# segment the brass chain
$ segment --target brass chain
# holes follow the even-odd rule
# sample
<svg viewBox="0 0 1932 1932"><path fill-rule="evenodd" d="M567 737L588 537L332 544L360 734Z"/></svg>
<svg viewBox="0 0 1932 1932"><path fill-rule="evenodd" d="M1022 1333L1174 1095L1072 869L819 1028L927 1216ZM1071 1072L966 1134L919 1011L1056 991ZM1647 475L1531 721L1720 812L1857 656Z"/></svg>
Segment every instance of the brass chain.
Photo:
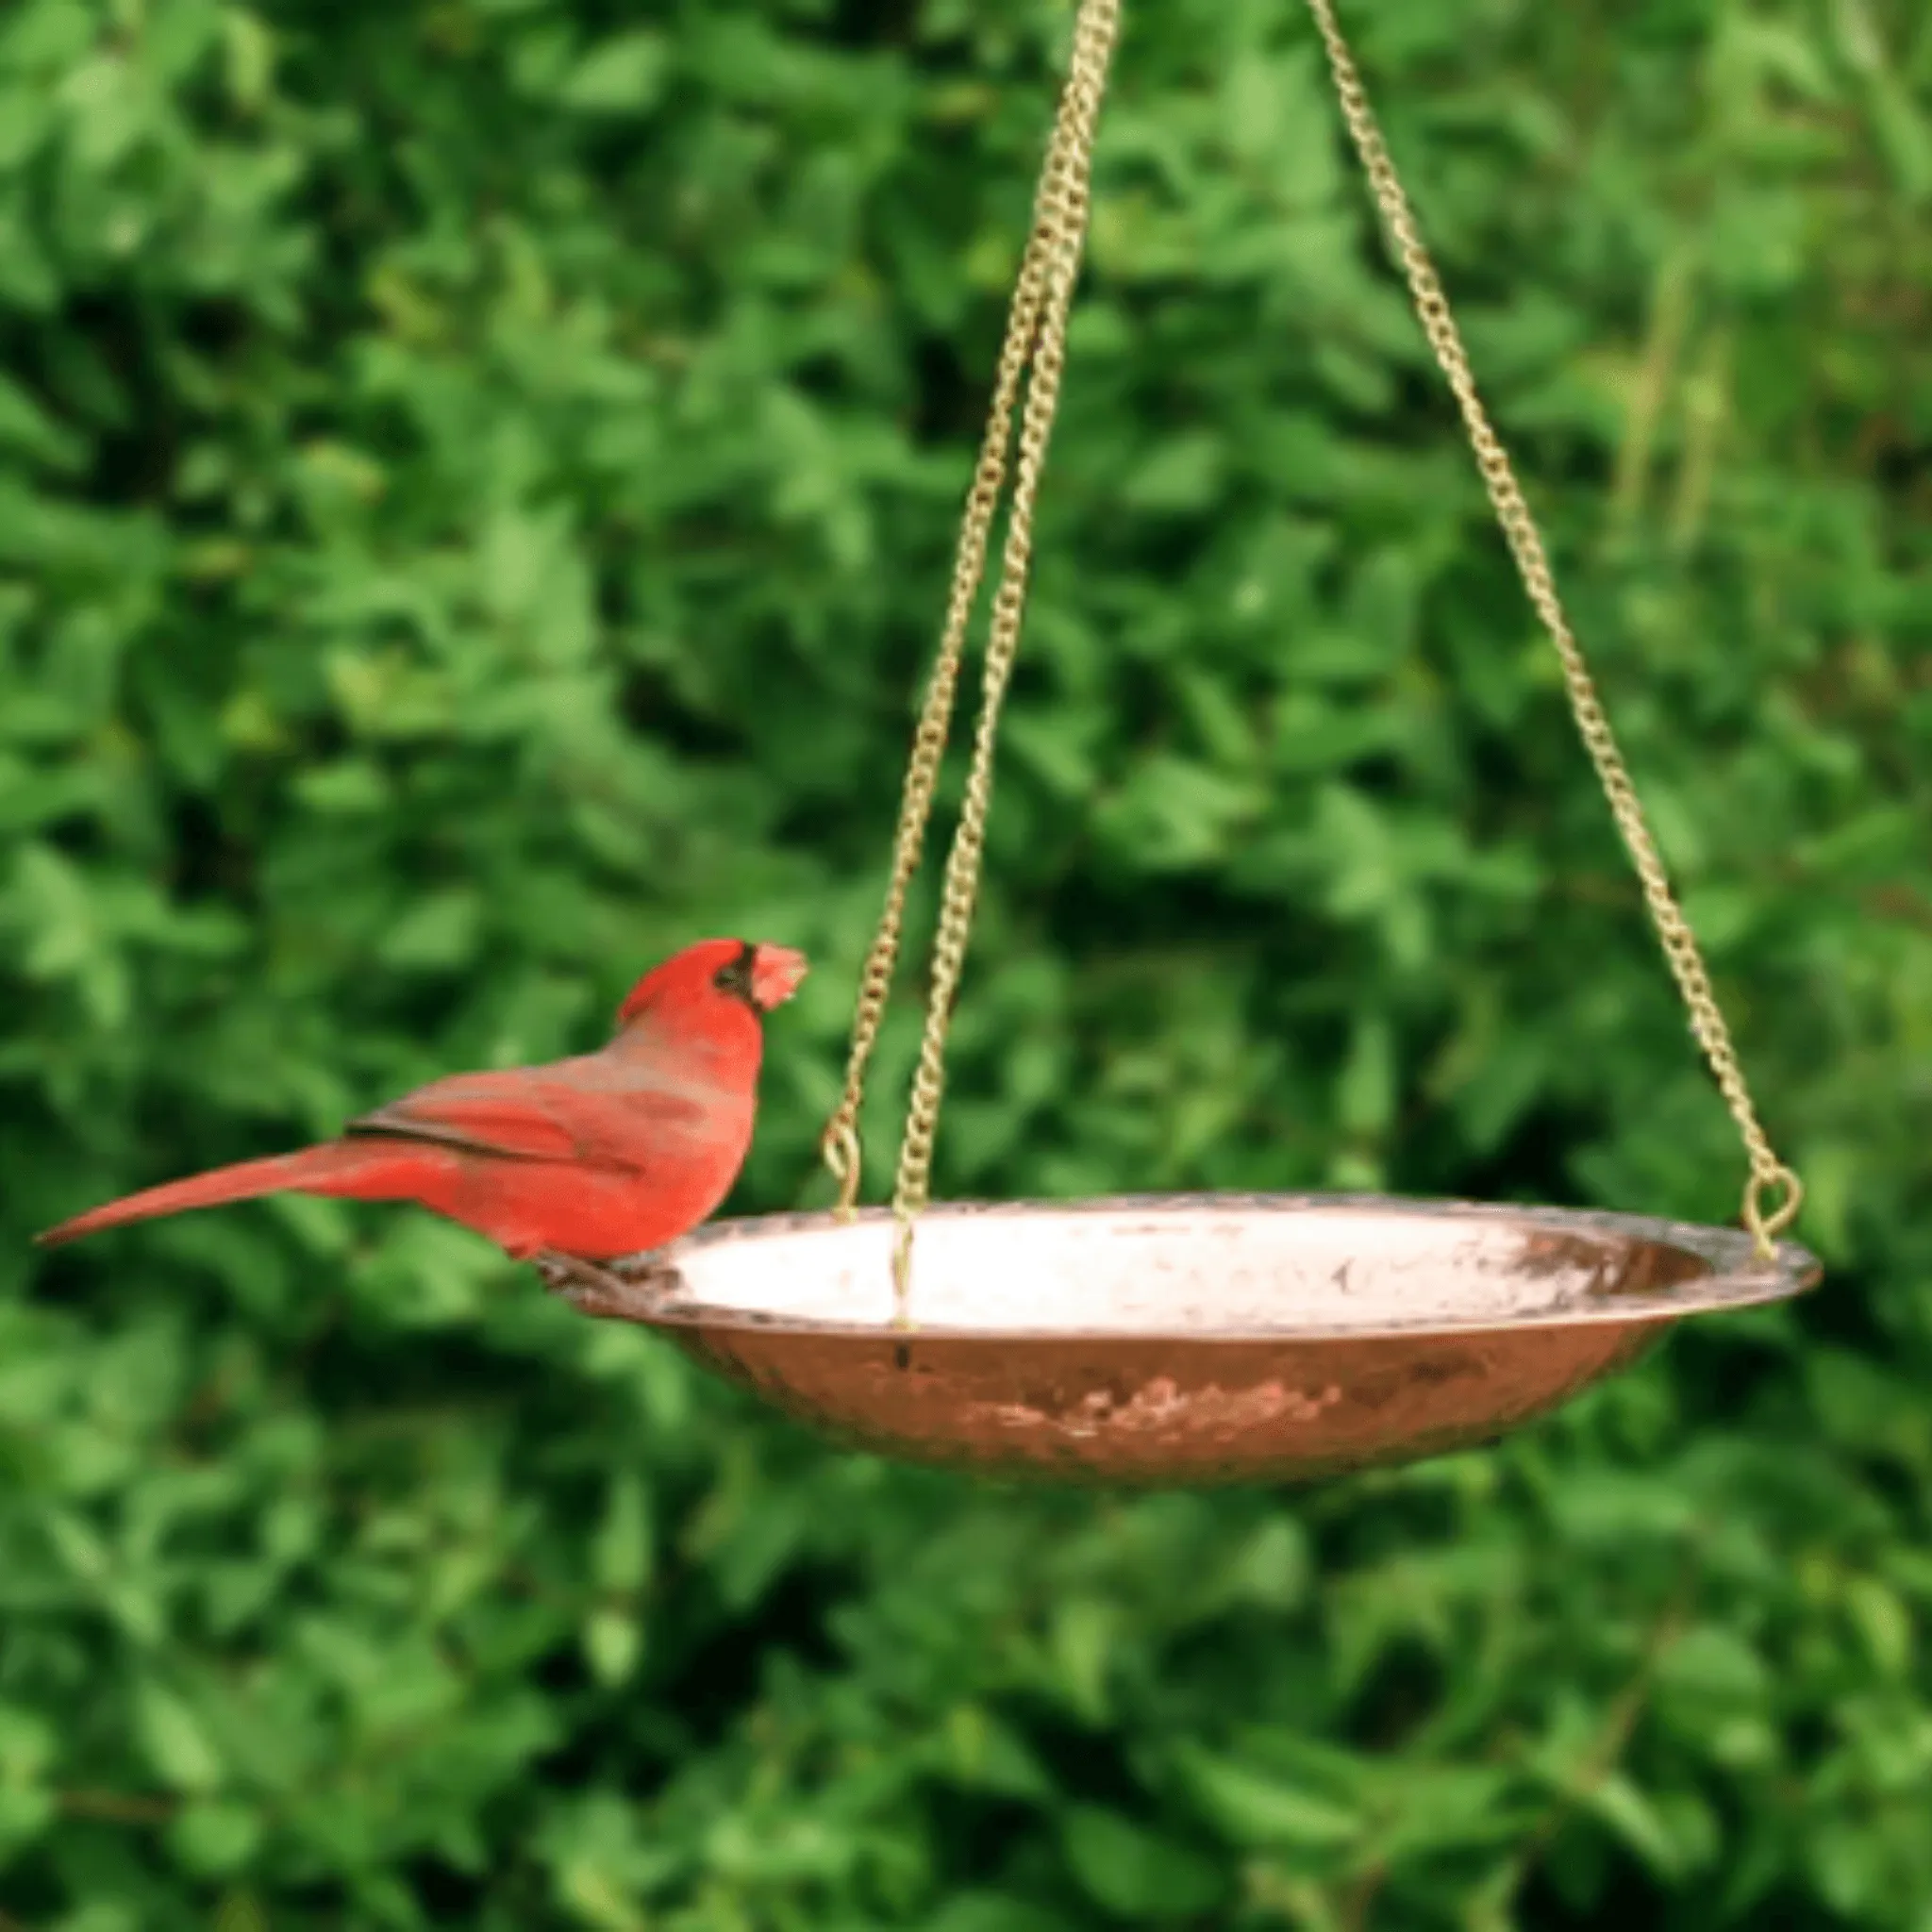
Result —
<svg viewBox="0 0 1932 1932"><path fill-rule="evenodd" d="M897 1317L905 1322L913 1220L927 1201L933 1145L943 1088L945 1041L977 896L1000 713L1017 653L1032 553L1034 510L1064 372L1066 331L1088 223L1092 148L1110 55L1119 31L1120 0L1083 0L1075 24L1070 69L1041 183L1041 201L1048 215L1044 297L1023 409L1001 572L992 603L978 715L961 809L945 870L926 1018L895 1179L893 1274Z"/></svg>
<svg viewBox="0 0 1932 1932"><path fill-rule="evenodd" d="M1006 466L1013 409L1025 384L1006 540L991 609L981 699L960 816L945 868L926 1015L895 1181L893 1274L897 1320L905 1324L913 1222L929 1196L930 1164L943 1089L944 1048L977 895L1000 712L1017 652L1032 551L1032 522L1064 367L1066 328L1088 221L1092 147L1111 54L1120 28L1120 0L1080 0L1069 67L1035 198L1033 224L1009 314L990 414L964 514L945 622L906 779L884 912L862 975L844 1091L822 1140L822 1153L840 1185L839 1212L850 1217L861 1179L858 1112L901 937L907 891L919 860L951 717L964 640L983 575Z"/></svg>
<svg viewBox="0 0 1932 1932"><path fill-rule="evenodd" d="M1036 191L1031 225L1008 318L991 402L964 509L940 646L921 712L904 787L884 909L862 973L842 1096L822 1137L822 1154L840 1187L838 1213L848 1219L856 1205L863 1167L858 1124L865 1076L879 1029L902 936L906 897L919 862L947 740L967 630L984 574L992 525L1005 479L1013 412L1040 332L1049 262L1058 250L1067 112L1064 99Z"/></svg>
<svg viewBox="0 0 1932 1932"><path fill-rule="evenodd" d="M1484 484L1527 592L1557 651L1574 720L1632 859L1667 962L1690 1016L1691 1031L1706 1056L1746 1151L1750 1171L1741 1213L1761 1259L1772 1258L1774 1238L1792 1222L1803 1201L1803 1186L1796 1173L1777 1158L1760 1123L1696 939L1678 905L1590 670L1558 597L1546 549L1511 464L1480 400L1463 342L1329 0L1307 0L1325 50L1341 109L1429 344L1455 394Z"/></svg>
<svg viewBox="0 0 1932 1932"><path fill-rule="evenodd" d="M991 532L1005 478L1012 413L1040 319L1049 242L1039 203L1008 315L992 401L965 507L940 647L921 711L904 785L887 891L879 924L862 971L843 1091L821 1141L822 1155L839 1186L838 1214L849 1220L856 1206L863 1168L858 1124L865 1075L875 1045L902 936L907 893L919 862L949 731L965 638L984 571Z"/></svg>

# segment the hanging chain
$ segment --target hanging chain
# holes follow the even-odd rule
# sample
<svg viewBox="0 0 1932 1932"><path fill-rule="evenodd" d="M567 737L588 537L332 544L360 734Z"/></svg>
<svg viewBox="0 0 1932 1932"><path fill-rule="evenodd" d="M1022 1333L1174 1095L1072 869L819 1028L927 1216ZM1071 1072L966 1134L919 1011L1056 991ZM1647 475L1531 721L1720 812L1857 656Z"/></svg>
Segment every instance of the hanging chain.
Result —
<svg viewBox="0 0 1932 1932"><path fill-rule="evenodd" d="M1037 213L1008 320L992 403L966 503L941 644L922 708L904 786L884 909L862 972L842 1095L821 1139L822 1156L839 1184L838 1214L849 1220L860 1187L862 1158L858 1124L865 1076L877 1036L899 949L908 891L920 858L952 715L965 636L980 584L1005 473L1013 409L1041 312L1046 243Z"/></svg>
<svg viewBox="0 0 1932 1932"><path fill-rule="evenodd" d="M1119 0L1083 0L1075 25L1070 70L1041 184L1041 200L1048 218L1044 296L1022 419L1001 573L992 604L978 716L961 812L945 869L926 1019L896 1175L893 1207L897 1229L892 1265L898 1318L905 1321L913 1219L926 1203L934 1140L943 1088L945 1041L976 901L1000 712L1017 653L1032 552L1033 516L1064 370L1066 329L1088 222L1092 147L1108 63L1119 26Z"/></svg>
<svg viewBox="0 0 1932 1932"><path fill-rule="evenodd" d="M1531 601L1557 647L1574 720L1638 874L1665 958L1690 1016L1692 1033L1705 1054L1746 1150L1750 1170L1741 1213L1761 1259L1772 1258L1774 1238L1793 1221L1804 1196L1797 1173L1777 1158L1760 1123L1696 939L1677 903L1586 659L1560 604L1547 553L1511 464L1478 396L1470 363L1439 275L1420 238L1415 220L1329 0L1307 0L1324 45L1341 110L1431 348L1456 397L1485 487Z"/></svg>
<svg viewBox="0 0 1932 1932"><path fill-rule="evenodd" d="M907 892L919 858L949 726L966 631L984 572L1021 383L1026 381L1006 541L992 606L978 718L960 817L946 864L925 1023L895 1180L893 1273L897 1319L906 1322L912 1224L928 1197L930 1166L943 1088L944 1048L976 900L1000 711L1017 652L1032 549L1033 515L1064 369L1066 327L1087 225L1092 146L1111 52L1119 32L1120 0L1082 0L1075 22L1070 67L1036 194L1033 223L1009 315L991 411L967 502L939 654L924 704L904 791L884 911L863 973L844 1091L822 1141L823 1155L840 1185L839 1212L850 1216L861 1178L858 1113L900 941Z"/></svg>

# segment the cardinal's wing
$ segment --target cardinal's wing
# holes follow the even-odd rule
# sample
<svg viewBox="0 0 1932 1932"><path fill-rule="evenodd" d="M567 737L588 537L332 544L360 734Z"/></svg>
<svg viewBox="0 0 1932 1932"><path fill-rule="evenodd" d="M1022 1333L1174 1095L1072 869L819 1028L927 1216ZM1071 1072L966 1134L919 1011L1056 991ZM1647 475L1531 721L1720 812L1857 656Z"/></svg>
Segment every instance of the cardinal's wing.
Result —
<svg viewBox="0 0 1932 1932"><path fill-rule="evenodd" d="M494 1158L642 1171L667 1149L700 1133L711 1123L697 1097L649 1086L589 1087L555 1074L518 1071L457 1074L421 1088L348 1124L345 1134L417 1139Z"/></svg>

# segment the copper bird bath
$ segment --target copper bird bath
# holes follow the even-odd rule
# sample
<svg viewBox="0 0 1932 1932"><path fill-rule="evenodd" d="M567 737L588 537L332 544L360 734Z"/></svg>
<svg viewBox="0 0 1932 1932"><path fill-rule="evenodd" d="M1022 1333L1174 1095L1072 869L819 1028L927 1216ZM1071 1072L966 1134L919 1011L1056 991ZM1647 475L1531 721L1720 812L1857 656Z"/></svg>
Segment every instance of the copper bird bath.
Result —
<svg viewBox="0 0 1932 1932"><path fill-rule="evenodd" d="M1818 1279L1813 1257L1788 1242L1760 1264L1749 1235L1624 1215L1348 1196L1225 1194L1134 1197L1077 1203L934 1206L921 1219L912 1289L918 1326L894 1325L891 1214L779 1216L710 1225L667 1252L656 1290L609 1313L653 1324L696 1359L854 1446L980 1474L1143 1486L1311 1479L1489 1441L1629 1362L1677 1319L1790 1297Z"/></svg>
<svg viewBox="0 0 1932 1932"><path fill-rule="evenodd" d="M1002 705L1019 649L1036 505L1066 358L1069 316L1086 237L1096 121L1120 24L1121 0L1077 0L1069 66L1022 254L984 439L966 503L944 623L912 745L879 925L860 974L846 1080L822 1143L840 1192L834 1212L722 1224L691 1236L588 1311L651 1323L697 1359L848 1441L902 1457L998 1474L1146 1485L1305 1479L1487 1441L1625 1364L1678 1319L1790 1297L1819 1278L1813 1257L1778 1238L1798 1211L1803 1188L1766 1136L1693 933L1678 906L1524 492L1477 391L1471 364L1330 1L1307 0L1347 127L1429 347L1449 383L1484 486L1528 595L1558 655L1566 694L1690 1020L1748 1158L1741 1233L1609 1213L1342 1196L1190 1195L1001 1206L927 1205L948 1036L976 902ZM959 817L944 866L925 1016L890 1209L859 1212L861 1105L937 787L970 627L1004 494L1007 517Z"/></svg>

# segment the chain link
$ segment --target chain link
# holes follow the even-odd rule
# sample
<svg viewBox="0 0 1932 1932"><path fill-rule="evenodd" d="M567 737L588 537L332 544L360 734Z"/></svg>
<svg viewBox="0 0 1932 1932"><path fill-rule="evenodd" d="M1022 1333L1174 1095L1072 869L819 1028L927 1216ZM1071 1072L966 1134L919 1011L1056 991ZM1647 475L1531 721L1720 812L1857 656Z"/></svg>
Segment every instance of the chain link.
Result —
<svg viewBox="0 0 1932 1932"><path fill-rule="evenodd" d="M1546 549L1505 450L1478 396L1468 356L1333 9L1333 0L1307 0L1324 47L1341 109L1429 344L1456 397L1484 485L1532 604L1556 644L1574 720L1635 868L1667 962L1689 1011L1692 1032L1707 1058L1745 1148L1750 1169L1741 1212L1761 1258L1770 1259L1775 1237L1794 1220L1803 1200L1803 1186L1796 1173L1778 1158L1763 1130L1694 935L1676 900L1591 672L1560 602Z"/></svg>
<svg viewBox="0 0 1932 1932"><path fill-rule="evenodd" d="M821 1140L822 1156L839 1184L838 1214L849 1220L856 1206L863 1170L858 1124L865 1076L876 1041L900 946L908 891L919 863L949 732L965 640L979 590L1007 470L1013 418L1023 380L1040 341L1051 268L1063 253L1064 189L1074 79L1070 76L1037 187L1031 225L1008 317L992 397L973 479L966 498L941 641L920 715L903 791L884 909L861 975L843 1091Z"/></svg>
<svg viewBox="0 0 1932 1932"><path fill-rule="evenodd" d="M1088 222L1092 148L1109 59L1119 28L1119 0L1084 0L1076 19L1070 69L1041 183L1041 199L1045 238L1044 297L1023 411L1001 572L992 605L977 721L962 808L946 865L927 1012L895 1182L893 1273L897 1318L905 1323L913 1221L928 1199L930 1165L943 1086L946 1036L976 903L1000 714L1019 644L1033 544L1033 517L1064 371L1066 330Z"/></svg>
<svg viewBox="0 0 1932 1932"><path fill-rule="evenodd" d="M858 1198L861 1160L858 1123L866 1071L876 1039L902 934L907 892L917 867L948 733L965 638L983 576L1007 463L1013 411L1025 385L1007 533L992 603L981 697L962 808L945 868L926 1015L895 1177L893 1273L896 1320L906 1324L913 1221L929 1197L930 1166L942 1096L945 1042L976 902L1000 713L1018 647L1032 549L1033 516L1064 368L1066 329L1087 225L1092 146L1110 56L1119 32L1120 0L1081 0L1069 68L1036 193L1032 226L1011 308L989 418L964 512L947 612L908 766L884 911L863 972L843 1094L822 1140L822 1153L840 1185L839 1212L849 1218Z"/></svg>

